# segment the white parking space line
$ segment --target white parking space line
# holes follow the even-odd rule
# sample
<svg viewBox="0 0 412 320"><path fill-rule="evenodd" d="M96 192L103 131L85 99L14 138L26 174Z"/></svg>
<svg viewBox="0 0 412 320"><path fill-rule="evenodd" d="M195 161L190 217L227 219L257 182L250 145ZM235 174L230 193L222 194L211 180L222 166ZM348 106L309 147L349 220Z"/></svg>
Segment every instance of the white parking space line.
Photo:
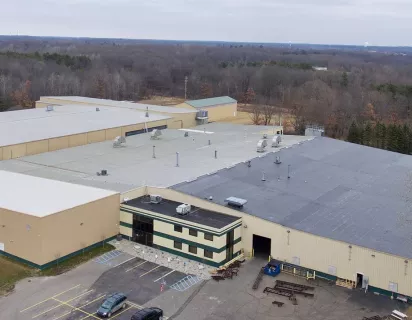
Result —
<svg viewBox="0 0 412 320"><path fill-rule="evenodd" d="M177 270L174 270L170 271L170 272L155 280L154 282L156 282L162 279L163 278L164 278L170 274L176 271Z"/></svg>
<svg viewBox="0 0 412 320"><path fill-rule="evenodd" d="M134 269L142 265L148 261L145 261L133 267L126 270L126 272L129 272Z"/></svg>
<svg viewBox="0 0 412 320"><path fill-rule="evenodd" d="M123 262L122 262L112 268L115 268L128 262L132 260L137 258L138 257L133 257L129 259Z"/></svg>
<svg viewBox="0 0 412 320"><path fill-rule="evenodd" d="M139 276L142 277L150 273L160 267L162 266L160 265L159 265L155 267L149 271Z"/></svg>

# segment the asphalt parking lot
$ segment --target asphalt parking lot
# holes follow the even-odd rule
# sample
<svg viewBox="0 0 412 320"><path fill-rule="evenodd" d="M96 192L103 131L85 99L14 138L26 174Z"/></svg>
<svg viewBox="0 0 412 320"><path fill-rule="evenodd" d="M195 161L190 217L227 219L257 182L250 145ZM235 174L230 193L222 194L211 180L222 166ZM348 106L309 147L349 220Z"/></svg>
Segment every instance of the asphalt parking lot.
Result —
<svg viewBox="0 0 412 320"><path fill-rule="evenodd" d="M80 284L70 287L47 298L25 307L19 311L21 315L24 315L24 319L53 320L69 320L92 319L100 319L96 314L97 309L108 295L117 292L123 292L128 298L128 302L125 308L112 315L111 319L122 320L130 320L131 316L145 303L158 296L163 292L170 290L184 289L196 284L194 280L188 281L187 275L164 266L153 263L136 257L129 260L116 267L110 269L103 273L93 285L89 287Z"/></svg>

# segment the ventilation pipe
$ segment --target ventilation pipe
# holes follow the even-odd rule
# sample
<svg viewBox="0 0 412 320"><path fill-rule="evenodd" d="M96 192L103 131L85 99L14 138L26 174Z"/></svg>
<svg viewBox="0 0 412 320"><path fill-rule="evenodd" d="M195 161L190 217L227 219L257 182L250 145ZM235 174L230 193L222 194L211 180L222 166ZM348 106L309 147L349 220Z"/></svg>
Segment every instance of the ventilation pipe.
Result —
<svg viewBox="0 0 412 320"><path fill-rule="evenodd" d="M155 158L156 158L155 149L155 145L153 145L153 152L152 157Z"/></svg>
<svg viewBox="0 0 412 320"><path fill-rule="evenodd" d="M176 152L176 167L179 167L179 152Z"/></svg>

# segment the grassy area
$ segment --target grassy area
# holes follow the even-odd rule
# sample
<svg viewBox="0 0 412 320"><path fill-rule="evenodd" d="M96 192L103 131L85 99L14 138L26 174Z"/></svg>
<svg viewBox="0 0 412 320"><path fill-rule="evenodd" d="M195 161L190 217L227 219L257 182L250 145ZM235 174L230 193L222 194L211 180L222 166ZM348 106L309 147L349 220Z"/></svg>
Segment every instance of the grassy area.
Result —
<svg viewBox="0 0 412 320"><path fill-rule="evenodd" d="M14 289L15 283L24 278L31 276L36 273L36 270L30 267L20 263L16 262L5 257L0 257L0 296L8 293Z"/></svg>
<svg viewBox="0 0 412 320"><path fill-rule="evenodd" d="M99 246L88 251L82 254L77 255L62 262L40 271L38 275L41 276L53 276L61 274L73 269L79 265L84 263L92 259L105 253L115 249L115 247L107 243L103 246Z"/></svg>
<svg viewBox="0 0 412 320"><path fill-rule="evenodd" d="M14 285L20 280L28 277L39 276L55 276L66 272L98 256L115 249L112 245L106 243L104 246L99 246L88 251L63 261L60 263L43 270L39 270L28 266L5 257L0 256L0 296L4 295L10 292L14 289Z"/></svg>

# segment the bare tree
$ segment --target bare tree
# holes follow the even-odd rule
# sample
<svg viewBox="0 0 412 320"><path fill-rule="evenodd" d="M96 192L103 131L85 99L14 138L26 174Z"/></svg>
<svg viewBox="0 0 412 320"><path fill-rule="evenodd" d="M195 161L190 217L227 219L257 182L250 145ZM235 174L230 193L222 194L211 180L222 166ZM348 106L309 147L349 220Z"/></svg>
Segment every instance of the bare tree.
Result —
<svg viewBox="0 0 412 320"><path fill-rule="evenodd" d="M256 125L260 125L262 120L262 107L259 105L256 104L251 106L251 111L253 111L249 114L253 124Z"/></svg>

